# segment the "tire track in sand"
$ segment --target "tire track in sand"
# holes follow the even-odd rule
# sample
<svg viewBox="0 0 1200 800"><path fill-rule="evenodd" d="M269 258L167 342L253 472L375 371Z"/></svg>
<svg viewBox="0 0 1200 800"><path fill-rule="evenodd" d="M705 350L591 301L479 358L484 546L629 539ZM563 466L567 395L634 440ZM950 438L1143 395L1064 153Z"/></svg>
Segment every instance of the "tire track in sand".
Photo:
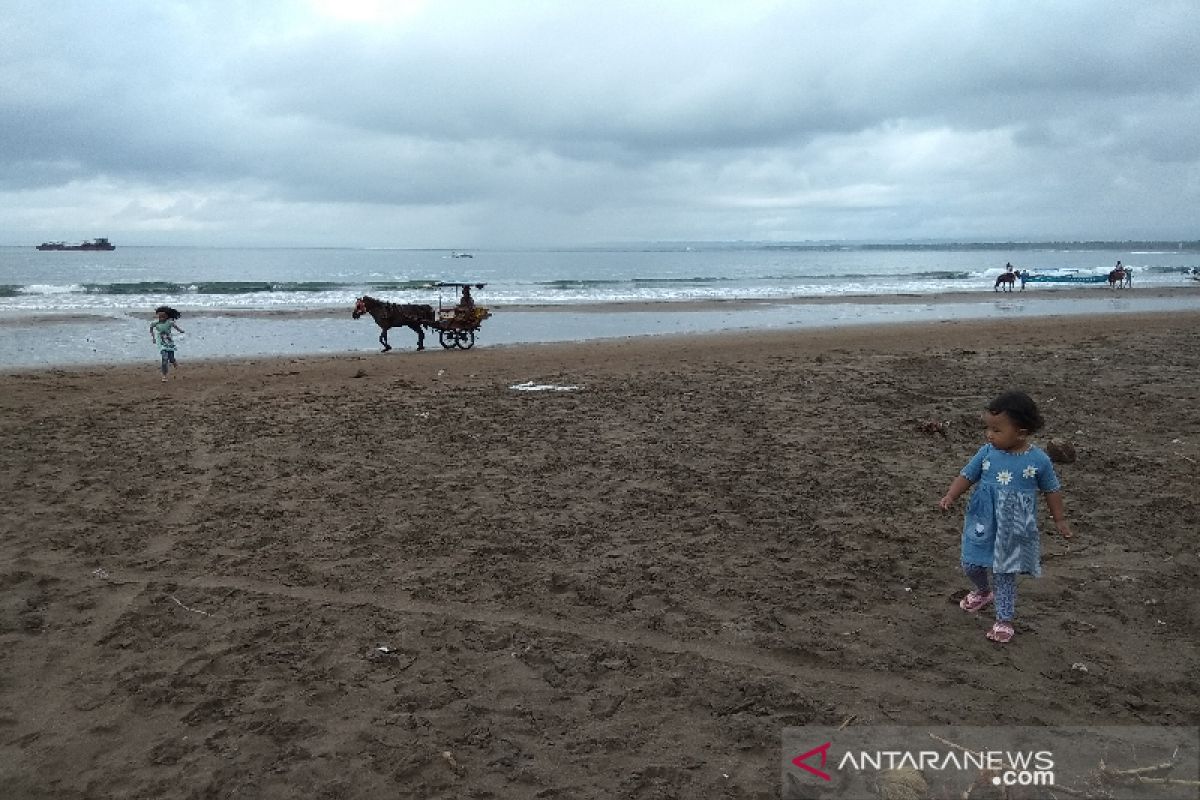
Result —
<svg viewBox="0 0 1200 800"><path fill-rule="evenodd" d="M193 521L197 507L207 499L211 492L215 475L216 459L213 453L213 435L211 424L206 421L203 409L207 404L216 387L210 387L192 397L187 418L191 433L187 471L176 474L188 476L189 481L180 481L179 489L183 491L183 499L172 504L164 515L158 532L150 538L141 555L148 559L157 559L169 553L175 546L179 529L187 526Z"/></svg>
<svg viewBox="0 0 1200 800"><path fill-rule="evenodd" d="M510 626L607 644L628 645L664 654L692 656L711 662L797 680L807 684L818 682L853 692L859 691L862 683L854 677L870 668L824 666L818 656L785 655L749 646L713 641L679 639L660 632L560 618L522 611L510 611L457 602L425 602L402 598L382 598L378 593L358 592L339 592L317 587L293 586L234 576L192 576L162 575L147 571L122 570L120 575L109 575L109 581L142 585L173 584L177 595L187 589L220 589L288 599L311 604L369 607L382 611L446 619L462 622ZM903 693L906 687L928 691L934 684L896 672L889 672L888 682L895 691ZM188 603L202 609L209 620L220 620L221 610L192 599ZM949 697L959 691L938 683L937 691Z"/></svg>

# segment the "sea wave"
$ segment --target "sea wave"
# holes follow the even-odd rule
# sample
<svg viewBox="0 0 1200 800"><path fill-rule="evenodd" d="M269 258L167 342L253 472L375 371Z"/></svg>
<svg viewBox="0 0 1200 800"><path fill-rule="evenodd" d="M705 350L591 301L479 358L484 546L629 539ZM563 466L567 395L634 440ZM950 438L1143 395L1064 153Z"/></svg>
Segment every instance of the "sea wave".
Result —
<svg viewBox="0 0 1200 800"><path fill-rule="evenodd" d="M481 270L480 278L488 287L478 298L490 305L556 305L645 302L752 300L882 294L939 294L992 288L999 267L970 263L959 265L940 259L918 259L890 271L883 267L891 261L881 258L882 264L862 264L862 270L825 262L794 271L786 264L729 264L723 274L721 265L694 265L656 275L654 264L629 269L625 261L582 267L574 277L557 276L544 265L523 272L518 266ZM185 309L278 309L352 306L355 298L363 294L403 303L445 302L445 291L433 278L412 279L413 272L360 271L348 274L326 269L297 277L301 280L276 280L271 275L254 280L226 280L231 275L255 276L253 269L213 276L189 269L168 280L137 280L138 275L79 275L78 271L48 270L44 274L6 275L9 283L0 284L0 313L116 312L152 308L165 303ZM1135 286L1194 284L1183 276L1193 267L1176 264L1133 264ZM1113 256L1104 266L1053 258L1048 263L1023 265L1034 275L1106 275ZM457 294L450 289L451 303Z"/></svg>
<svg viewBox="0 0 1200 800"><path fill-rule="evenodd" d="M893 281L900 281L908 279L959 280L977 279L985 275L986 271L950 270L920 270L911 272L880 272L862 271L823 273L777 274L765 275L757 279L761 281L831 281L877 279Z"/></svg>
<svg viewBox="0 0 1200 800"><path fill-rule="evenodd" d="M372 281L355 283L319 281L284 282L276 281L152 281L107 283L0 285L0 296L11 297L26 295L58 295L75 294L124 296L137 295L240 295L292 293L311 294L328 292L365 290L378 292L405 291L434 288L435 281Z"/></svg>
<svg viewBox="0 0 1200 800"><path fill-rule="evenodd" d="M14 294L7 296L32 295L59 295L85 293L84 285L78 284L29 284L16 287Z"/></svg>
<svg viewBox="0 0 1200 800"><path fill-rule="evenodd" d="M585 288L616 285L623 285L627 281L614 279L599 279L595 280L581 279L558 279L560 280L540 281L534 282L534 286L542 286L553 289L566 289Z"/></svg>
<svg viewBox="0 0 1200 800"><path fill-rule="evenodd" d="M1192 270L1198 267L1192 266L1167 266L1163 265L1140 267L1133 265L1135 270L1158 274L1190 274Z"/></svg>
<svg viewBox="0 0 1200 800"><path fill-rule="evenodd" d="M934 270L911 273L911 277L920 278L950 280L964 280L977 278L978 274L967 271L943 270Z"/></svg>
<svg viewBox="0 0 1200 800"><path fill-rule="evenodd" d="M851 272L772 274L758 275L669 277L663 276L643 276L620 279L590 279L584 278L537 281L534 285L557 289L584 289L610 286L663 287L720 284L735 282L753 284L760 283L771 283L822 282L871 279L881 279L893 282L911 279L922 280L967 280L980 278L985 273L960 270L922 270L911 272Z"/></svg>
<svg viewBox="0 0 1200 800"><path fill-rule="evenodd" d="M634 277L629 282L635 285L660 285L683 284L707 284L725 282L733 280L734 278L708 277L673 278L657 277Z"/></svg>

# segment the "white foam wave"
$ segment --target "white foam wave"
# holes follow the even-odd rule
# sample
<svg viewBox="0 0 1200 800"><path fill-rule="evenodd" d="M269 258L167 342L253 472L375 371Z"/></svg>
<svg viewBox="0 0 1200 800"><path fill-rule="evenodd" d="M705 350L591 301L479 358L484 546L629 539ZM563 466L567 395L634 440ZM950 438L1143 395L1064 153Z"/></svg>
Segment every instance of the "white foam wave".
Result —
<svg viewBox="0 0 1200 800"><path fill-rule="evenodd" d="M18 292L29 295L58 295L80 293L85 292L84 287L80 284L56 285L58 284L30 284L22 287Z"/></svg>

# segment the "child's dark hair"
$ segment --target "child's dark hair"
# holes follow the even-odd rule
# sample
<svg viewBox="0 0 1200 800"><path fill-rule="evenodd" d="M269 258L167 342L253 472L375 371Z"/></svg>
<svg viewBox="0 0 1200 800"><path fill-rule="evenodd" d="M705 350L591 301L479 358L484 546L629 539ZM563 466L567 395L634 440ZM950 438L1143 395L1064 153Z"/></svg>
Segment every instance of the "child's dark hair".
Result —
<svg viewBox="0 0 1200 800"><path fill-rule="evenodd" d="M1023 391L1015 390L1009 390L999 395L987 405L986 410L993 414L1005 414L1020 428L1032 433L1042 429L1044 421L1033 398Z"/></svg>
<svg viewBox="0 0 1200 800"><path fill-rule="evenodd" d="M181 316L182 313L166 305L162 305L155 309L156 313L165 313L170 320L178 320Z"/></svg>

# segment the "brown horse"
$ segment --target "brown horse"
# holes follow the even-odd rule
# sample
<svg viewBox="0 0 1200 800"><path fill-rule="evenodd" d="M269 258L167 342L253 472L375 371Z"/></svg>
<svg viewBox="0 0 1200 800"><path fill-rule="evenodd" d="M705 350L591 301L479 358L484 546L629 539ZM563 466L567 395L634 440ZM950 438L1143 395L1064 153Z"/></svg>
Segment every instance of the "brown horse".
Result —
<svg viewBox="0 0 1200 800"><path fill-rule="evenodd" d="M369 296L364 296L357 299L352 318L356 320L365 314L370 314L382 331L378 339L383 346L382 353L392 349L387 340L388 330L393 327L407 327L417 333L418 339L417 351L423 350L425 336L423 326L434 322L434 311L432 306L415 304L403 305L377 300Z"/></svg>
<svg viewBox="0 0 1200 800"><path fill-rule="evenodd" d="M1108 273L1108 284L1110 288L1125 288L1126 270L1122 267L1116 267Z"/></svg>
<svg viewBox="0 0 1200 800"><path fill-rule="evenodd" d="M1013 291L1016 280L1016 274L1012 272L1005 272L998 276L994 285L994 291L1000 291L1003 284L1003 290L1007 292Z"/></svg>

